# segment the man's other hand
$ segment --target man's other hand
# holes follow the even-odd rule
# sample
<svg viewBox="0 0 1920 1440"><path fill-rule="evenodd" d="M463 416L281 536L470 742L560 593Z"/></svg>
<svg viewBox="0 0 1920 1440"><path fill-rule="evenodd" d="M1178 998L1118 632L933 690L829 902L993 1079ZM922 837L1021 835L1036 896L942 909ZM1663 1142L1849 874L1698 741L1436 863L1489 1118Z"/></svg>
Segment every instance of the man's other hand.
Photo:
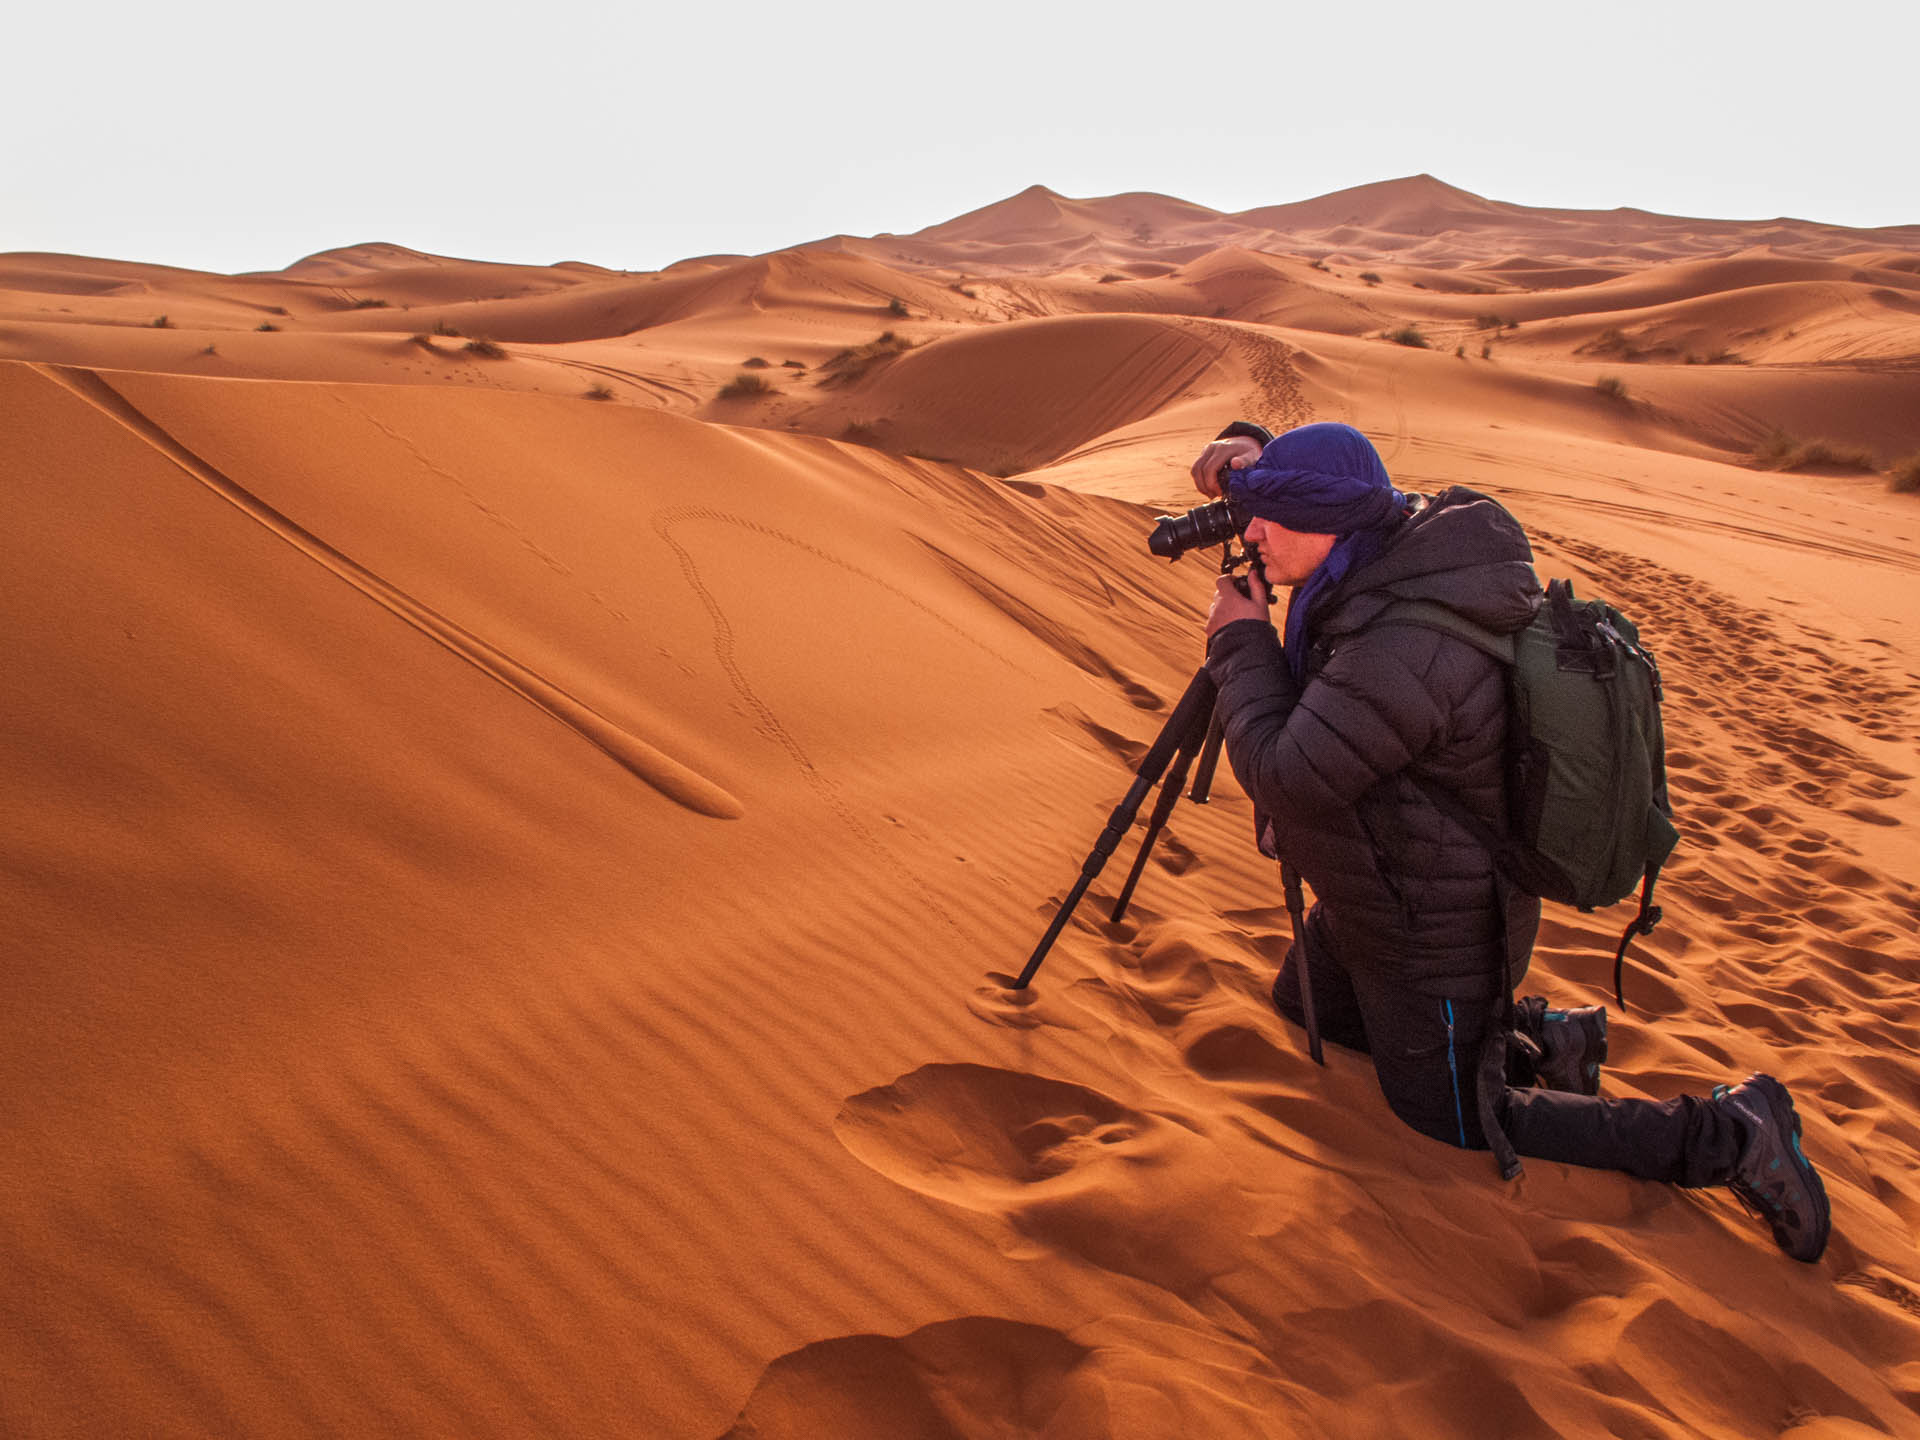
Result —
<svg viewBox="0 0 1920 1440"><path fill-rule="evenodd" d="M1194 464L1191 473L1197 489L1212 500L1222 498L1218 475L1221 468L1244 469L1258 459L1263 447L1254 439L1245 435L1209 442Z"/></svg>
<svg viewBox="0 0 1920 1440"><path fill-rule="evenodd" d="M1221 627L1242 619L1268 620L1268 591L1258 566L1253 566L1245 577L1251 595L1243 595L1238 588L1233 575L1220 575L1206 625L1206 633L1209 638Z"/></svg>

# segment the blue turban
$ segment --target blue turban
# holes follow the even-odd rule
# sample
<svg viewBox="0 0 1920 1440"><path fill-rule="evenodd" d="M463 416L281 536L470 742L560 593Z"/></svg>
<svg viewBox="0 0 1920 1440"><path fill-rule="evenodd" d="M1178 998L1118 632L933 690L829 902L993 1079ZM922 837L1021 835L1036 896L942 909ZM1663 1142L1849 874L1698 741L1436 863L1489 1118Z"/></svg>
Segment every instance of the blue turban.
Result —
<svg viewBox="0 0 1920 1440"><path fill-rule="evenodd" d="M1292 593L1286 619L1284 643L1290 667L1297 681L1305 678L1305 620L1313 602L1377 553L1405 510L1407 498L1394 487L1375 448L1359 430L1341 423L1316 423L1292 429L1272 440L1251 467L1230 473L1231 494L1248 513L1299 533L1335 535L1338 540L1326 558Z"/></svg>

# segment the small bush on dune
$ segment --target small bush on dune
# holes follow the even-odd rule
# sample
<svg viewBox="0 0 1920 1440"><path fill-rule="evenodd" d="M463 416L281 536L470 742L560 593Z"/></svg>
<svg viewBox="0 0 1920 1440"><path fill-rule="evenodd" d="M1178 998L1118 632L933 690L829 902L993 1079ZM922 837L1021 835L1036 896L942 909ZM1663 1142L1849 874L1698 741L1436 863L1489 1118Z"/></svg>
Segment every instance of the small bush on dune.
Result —
<svg viewBox="0 0 1920 1440"><path fill-rule="evenodd" d="M840 351L821 365L822 378L820 383L830 388L852 384L880 364L912 348L912 342L892 331L885 331L872 342Z"/></svg>
<svg viewBox="0 0 1920 1440"><path fill-rule="evenodd" d="M741 368L746 369L761 369L770 368L769 362L760 356L752 356L741 362Z"/></svg>
<svg viewBox="0 0 1920 1440"><path fill-rule="evenodd" d="M742 372L718 392L718 398L724 400L750 398L755 398L777 392L767 380L757 374Z"/></svg>
<svg viewBox="0 0 1920 1440"><path fill-rule="evenodd" d="M1462 344L1457 346L1454 353L1457 358L1466 358L1465 346Z"/></svg>
<svg viewBox="0 0 1920 1440"><path fill-rule="evenodd" d="M604 384L597 383L584 392L584 398L599 401L609 401L615 398L612 390Z"/></svg>
<svg viewBox="0 0 1920 1440"><path fill-rule="evenodd" d="M458 337L463 333L448 324L443 319L437 321L434 327L433 334L444 337Z"/></svg>
<svg viewBox="0 0 1920 1440"><path fill-rule="evenodd" d="M1889 488L1896 493L1920 493L1920 451L1897 463L1889 474Z"/></svg>
<svg viewBox="0 0 1920 1440"><path fill-rule="evenodd" d="M879 441L879 434L875 427L863 422L850 422L844 429L839 438L845 442L869 447L877 445Z"/></svg>
<svg viewBox="0 0 1920 1440"><path fill-rule="evenodd" d="M804 363L793 359L787 359L782 362L782 367L800 371L807 369Z"/></svg>
<svg viewBox="0 0 1920 1440"><path fill-rule="evenodd" d="M276 332L281 328L269 321L264 321L255 328L259 332Z"/></svg>
<svg viewBox="0 0 1920 1440"><path fill-rule="evenodd" d="M501 346L485 338L476 338L468 341L462 348L467 352L483 358L494 359L504 358L507 353Z"/></svg>
<svg viewBox="0 0 1920 1440"><path fill-rule="evenodd" d="M1382 283L1381 276L1374 272L1369 271L1360 273L1358 278L1366 284L1370 286L1374 286Z"/></svg>
<svg viewBox="0 0 1920 1440"><path fill-rule="evenodd" d="M1496 330L1503 328L1506 323L1505 318L1496 313L1482 313L1476 317L1475 324L1476 328Z"/></svg>
<svg viewBox="0 0 1920 1440"><path fill-rule="evenodd" d="M1776 427L1753 449L1754 462L1758 468L1779 471L1794 471L1815 468L1867 471L1878 469L1877 457L1865 447L1835 445L1823 440L1801 442Z"/></svg>
<svg viewBox="0 0 1920 1440"><path fill-rule="evenodd" d="M200 353L207 356L213 356L218 354L217 348L215 344L209 343Z"/></svg>
<svg viewBox="0 0 1920 1440"><path fill-rule="evenodd" d="M890 299L887 308L888 313L897 317L907 317L909 312L907 307L901 299L895 297Z"/></svg>
<svg viewBox="0 0 1920 1440"><path fill-rule="evenodd" d="M416 332L409 337L409 343L430 351L436 351L432 336L424 332Z"/></svg>
<svg viewBox="0 0 1920 1440"><path fill-rule="evenodd" d="M389 308L390 302L384 299L367 297L369 298L358 298L353 301L352 308L357 310L377 308Z"/></svg>
<svg viewBox="0 0 1920 1440"><path fill-rule="evenodd" d="M167 315L163 314L158 316L150 323L152 328L158 328L162 329L173 328Z"/></svg>
<svg viewBox="0 0 1920 1440"><path fill-rule="evenodd" d="M1604 375L1595 380L1594 388L1603 396L1613 401L1624 401L1628 399L1628 393L1624 383L1618 376Z"/></svg>
<svg viewBox="0 0 1920 1440"><path fill-rule="evenodd" d="M1483 360L1491 358L1491 346L1487 343L1483 343L1480 350L1480 356Z"/></svg>
<svg viewBox="0 0 1920 1440"><path fill-rule="evenodd" d="M1416 326L1409 325L1388 333L1387 338L1401 345L1419 348L1430 348L1430 342Z"/></svg>

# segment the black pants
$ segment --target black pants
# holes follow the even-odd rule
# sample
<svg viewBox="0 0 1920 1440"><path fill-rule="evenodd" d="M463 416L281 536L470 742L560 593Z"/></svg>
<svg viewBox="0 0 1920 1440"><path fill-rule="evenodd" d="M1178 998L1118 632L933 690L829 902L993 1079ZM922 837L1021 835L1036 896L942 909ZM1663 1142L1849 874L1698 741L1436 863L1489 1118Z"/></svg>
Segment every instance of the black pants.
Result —
<svg viewBox="0 0 1920 1440"><path fill-rule="evenodd" d="M1345 965L1322 907L1316 906L1307 919L1306 935L1317 1022L1322 1038L1370 1055L1385 1098L1396 1115L1416 1131L1461 1148L1485 1149L1474 1088L1480 1051L1491 1021L1493 999L1452 1000L1423 995L1371 973L1367 965ZM1745 1138L1737 1121L1705 1098L1685 1096L1666 1101L1611 1099L1543 1090L1506 1088L1499 1121L1520 1155L1629 1173L1637 1177L1695 1187L1722 1183L1733 1170ZM1273 989L1274 1004L1286 1018L1303 1024L1297 959L1290 949Z"/></svg>

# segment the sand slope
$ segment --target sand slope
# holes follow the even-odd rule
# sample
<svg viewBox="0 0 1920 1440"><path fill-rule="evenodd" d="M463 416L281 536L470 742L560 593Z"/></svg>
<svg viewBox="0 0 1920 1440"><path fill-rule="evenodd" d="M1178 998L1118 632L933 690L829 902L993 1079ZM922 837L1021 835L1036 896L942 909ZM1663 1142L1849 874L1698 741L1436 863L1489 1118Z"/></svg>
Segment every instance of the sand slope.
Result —
<svg viewBox="0 0 1920 1440"><path fill-rule="evenodd" d="M930 231L627 276L580 265L505 268L364 244L245 278L45 255L0 258L0 410L8 445L5 967L0 1192L0 1434L1038 1437L1920 1435L1920 800L1920 504L1868 470L1759 471L1748 452L1774 426L1896 458L1920 449L1920 367L1909 234L1526 211L1420 179L1230 218L1158 196L1075 202L1037 189ZM1731 1199L1534 1162L1518 1184L1396 1125L1360 1056L1313 1067L1265 999L1287 922L1236 786L1176 812L1124 924L1104 918L1131 847L1098 883L1030 993L1005 991L1196 664L1211 564L1144 553L1152 506L1186 504L1193 447L1234 417L1360 424L1404 486L1488 489L1528 523L1543 568L1627 608L1661 654L1682 845L1613 1028L1610 1093L1670 1096L1767 1068L1792 1086L1835 1204L1836 1238L1819 1266L1787 1262ZM1553 911L1534 962L1537 985L1571 1004L1603 999L1615 916ZM1337 230L1396 240L1367 263L1261 238ZM1412 323L1430 349L1381 338Z"/></svg>

